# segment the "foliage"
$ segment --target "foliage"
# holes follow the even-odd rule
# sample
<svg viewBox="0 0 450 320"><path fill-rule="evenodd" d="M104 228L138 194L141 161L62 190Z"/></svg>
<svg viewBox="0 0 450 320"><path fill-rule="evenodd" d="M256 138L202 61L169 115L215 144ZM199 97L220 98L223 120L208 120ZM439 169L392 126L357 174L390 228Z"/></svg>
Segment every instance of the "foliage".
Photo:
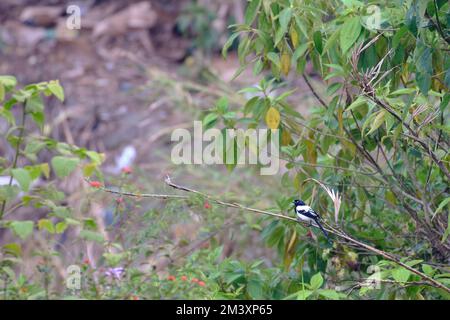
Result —
<svg viewBox="0 0 450 320"><path fill-rule="evenodd" d="M449 148L448 112L450 79L449 29L448 20L450 9L447 1L356 1L294 1L250 0L246 9L245 24L233 25L234 31L223 49L224 57L235 40L239 38L238 53L242 66L238 74L251 65L254 75L271 73L272 80L263 79L259 85L243 89L241 93L254 94L245 105L228 111L236 115L233 123L224 119L223 124L228 127L245 126L255 128L264 119L268 128L282 130L282 156L288 170L281 179L287 194L297 194L322 213L329 222L334 221L326 194L320 194L307 179L314 178L339 191L344 196L340 215L335 223L347 232L401 257L448 285L448 269L439 267L448 264L450 249L448 214ZM357 281L358 275L352 271L367 272L375 264L379 269L379 279L401 284L419 280L408 271L394 266L376 256L364 256L344 245L336 243L333 248L321 249L323 261L317 265L309 265L310 269L327 273L327 281L330 288L349 278ZM274 221L262 231L269 245L277 247L285 262L285 268L302 268L306 261L297 261L298 257L306 256L310 246L296 240L297 227ZM308 110L308 115L300 113L286 99L293 91L272 91L287 77L301 76L317 99L318 104ZM359 293L382 297L422 298L448 295L425 286L412 286L401 292L384 284L382 289L362 288ZM321 81L312 81L304 69L309 62ZM203 120L208 123L218 111L214 110ZM319 82L326 88L324 93L315 88ZM292 198L280 199L280 204L288 204ZM288 210L288 205L280 205L280 210Z"/></svg>
<svg viewBox="0 0 450 320"><path fill-rule="evenodd" d="M101 174L97 168L102 162L101 154L51 139L43 133L45 125L45 116L44 97L55 96L59 101L64 101L64 92L58 81L53 81L27 85L23 88L17 88L17 80L12 76L0 76L0 102L3 106L0 110L0 115L10 126L4 138L14 151L14 157L9 164L7 159L1 158L0 173L9 177L8 183L0 186L0 228L10 230L17 240L3 245L0 252L0 274L4 282L17 288L23 288L27 282L23 276L16 277L13 269L21 265L25 257L22 248L24 244L41 237L55 243L57 235L64 233L68 228L81 226L83 221L72 216L72 208L64 204L66 200L66 195L55 187L57 180L64 178L74 173L77 168L82 170L87 177L95 173ZM15 218L15 214L20 207L27 207L32 211L42 213L36 222L34 214L27 221L20 217ZM48 287L44 286L40 288L32 284L27 295L48 296ZM34 252L46 262L52 255L59 255L52 250L48 252ZM43 266L39 271L45 274L45 284L49 279L49 269ZM33 124L37 127L41 134L31 134ZM49 162L41 162L42 155L51 158ZM9 294L5 291L3 295L7 298ZM7 206L11 202L14 206Z"/></svg>

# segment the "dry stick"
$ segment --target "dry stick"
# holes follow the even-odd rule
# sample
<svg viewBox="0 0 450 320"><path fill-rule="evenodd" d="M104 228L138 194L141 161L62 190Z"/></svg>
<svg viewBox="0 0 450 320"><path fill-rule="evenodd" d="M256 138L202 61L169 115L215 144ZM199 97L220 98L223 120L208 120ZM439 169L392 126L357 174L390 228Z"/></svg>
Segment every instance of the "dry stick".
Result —
<svg viewBox="0 0 450 320"><path fill-rule="evenodd" d="M126 196L138 198L150 198L171 199L188 199L189 197L181 195L158 194L143 193L143 194L128 192L116 190L113 190L105 187L101 187L97 189L99 189L108 193Z"/></svg>
<svg viewBox="0 0 450 320"><path fill-rule="evenodd" d="M386 259L391 261L416 274L429 283L434 287L439 288L449 293L450 293L450 289L432 278L400 261L391 254L366 244L351 237L339 230L326 224L324 228L327 231L360 247L377 254L380 255ZM178 185L172 182L168 176L165 181L168 185L176 189L196 194L208 199L218 204L225 206L242 209L248 211L272 216L278 218L293 221L299 223L297 219L285 215L247 207L237 203L230 203L215 198L209 195L190 188Z"/></svg>

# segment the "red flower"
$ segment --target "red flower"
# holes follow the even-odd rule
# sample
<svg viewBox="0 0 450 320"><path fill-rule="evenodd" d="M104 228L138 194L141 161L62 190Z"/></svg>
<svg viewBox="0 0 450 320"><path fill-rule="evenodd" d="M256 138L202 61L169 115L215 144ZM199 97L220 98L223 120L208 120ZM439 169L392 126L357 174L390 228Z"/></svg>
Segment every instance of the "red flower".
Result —
<svg viewBox="0 0 450 320"><path fill-rule="evenodd" d="M131 167L126 166L122 168L122 173L127 174L131 174L133 170L132 169Z"/></svg>
<svg viewBox="0 0 450 320"><path fill-rule="evenodd" d="M102 183L98 181L90 181L89 183L91 187L98 188L102 187Z"/></svg>
<svg viewBox="0 0 450 320"><path fill-rule="evenodd" d="M199 286L204 287L205 286L205 282L203 281L199 281L198 284Z"/></svg>
<svg viewBox="0 0 450 320"><path fill-rule="evenodd" d="M124 201L122 197L120 197L116 199L116 202L119 204L124 202L122 201Z"/></svg>
<svg viewBox="0 0 450 320"><path fill-rule="evenodd" d="M204 204L204 208L206 209L210 209L211 208L211 204L210 206L209 202L206 201Z"/></svg>
<svg viewBox="0 0 450 320"><path fill-rule="evenodd" d="M194 283L198 283L200 281L198 280L200 279L194 278L190 281Z"/></svg>
<svg viewBox="0 0 450 320"><path fill-rule="evenodd" d="M185 276L181 276L181 280L183 281L187 281L187 277Z"/></svg>
<svg viewBox="0 0 450 320"><path fill-rule="evenodd" d="M169 275L167 279L167 280L171 281L175 281L176 279L176 277L172 275Z"/></svg>
<svg viewBox="0 0 450 320"><path fill-rule="evenodd" d="M84 259L83 263L87 265L90 263L89 259Z"/></svg>
<svg viewBox="0 0 450 320"><path fill-rule="evenodd" d="M134 300L139 300L139 297L137 296L132 296L131 299Z"/></svg>

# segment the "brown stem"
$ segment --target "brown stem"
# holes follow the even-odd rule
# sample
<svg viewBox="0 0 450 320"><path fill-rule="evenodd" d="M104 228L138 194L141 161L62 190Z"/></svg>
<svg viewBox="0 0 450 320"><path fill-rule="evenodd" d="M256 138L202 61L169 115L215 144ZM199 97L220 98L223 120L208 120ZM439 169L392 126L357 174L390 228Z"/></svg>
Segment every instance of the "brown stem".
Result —
<svg viewBox="0 0 450 320"><path fill-rule="evenodd" d="M22 142L25 132L26 110L26 102L24 102L23 105L21 124L20 130L19 132L19 136L15 150L15 153L11 170L15 169L17 165L18 160L20 153L20 146ZM6 206L6 199L2 201L0 212L0 220L3 218ZM11 186L13 181L13 176L11 171L9 182L7 186Z"/></svg>

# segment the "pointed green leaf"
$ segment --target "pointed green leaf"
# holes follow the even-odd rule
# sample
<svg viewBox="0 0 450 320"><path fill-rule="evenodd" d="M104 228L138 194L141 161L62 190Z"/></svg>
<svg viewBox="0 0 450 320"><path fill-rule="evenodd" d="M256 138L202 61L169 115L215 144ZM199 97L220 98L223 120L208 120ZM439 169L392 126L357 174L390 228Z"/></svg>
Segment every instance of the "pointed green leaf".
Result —
<svg viewBox="0 0 450 320"><path fill-rule="evenodd" d="M60 156L56 156L52 158L51 162L53 169L58 177L63 178L68 176L77 166L80 160L76 158L66 157Z"/></svg>
<svg viewBox="0 0 450 320"><path fill-rule="evenodd" d="M322 35L321 31L316 31L315 33L314 31L313 38L314 46L317 52L321 55L323 51L323 44Z"/></svg>
<svg viewBox="0 0 450 320"><path fill-rule="evenodd" d="M323 282L323 278L320 272L319 272L312 277L310 281L311 289L316 290L320 288L322 286Z"/></svg>
<svg viewBox="0 0 450 320"><path fill-rule="evenodd" d="M342 52L345 53L349 50L358 38L361 32L362 27L361 26L359 17L353 17L348 19L347 19L342 26L340 33L340 44Z"/></svg>
<svg viewBox="0 0 450 320"><path fill-rule="evenodd" d="M258 12L261 2L261 0L250 0L250 2L247 7L245 11L245 22L247 25L251 25L255 18Z"/></svg>
<svg viewBox="0 0 450 320"><path fill-rule="evenodd" d="M17 169L12 169L12 174L15 179L16 179L20 186L23 191L27 192L29 191L29 187L32 180L32 179L29 172L26 170L22 168L15 168Z"/></svg>
<svg viewBox="0 0 450 320"><path fill-rule="evenodd" d="M52 93L54 95L61 101L64 101L64 91L58 80L52 80L54 81L50 81L47 87Z"/></svg>
<svg viewBox="0 0 450 320"><path fill-rule="evenodd" d="M279 17L280 26L283 31L283 33L286 33L288 28L289 23L292 17L292 9L291 7L287 7L280 12Z"/></svg>
<svg viewBox="0 0 450 320"><path fill-rule="evenodd" d="M10 223L10 227L14 233L22 239L24 240L27 238L32 234L34 225L33 221L13 221Z"/></svg>

